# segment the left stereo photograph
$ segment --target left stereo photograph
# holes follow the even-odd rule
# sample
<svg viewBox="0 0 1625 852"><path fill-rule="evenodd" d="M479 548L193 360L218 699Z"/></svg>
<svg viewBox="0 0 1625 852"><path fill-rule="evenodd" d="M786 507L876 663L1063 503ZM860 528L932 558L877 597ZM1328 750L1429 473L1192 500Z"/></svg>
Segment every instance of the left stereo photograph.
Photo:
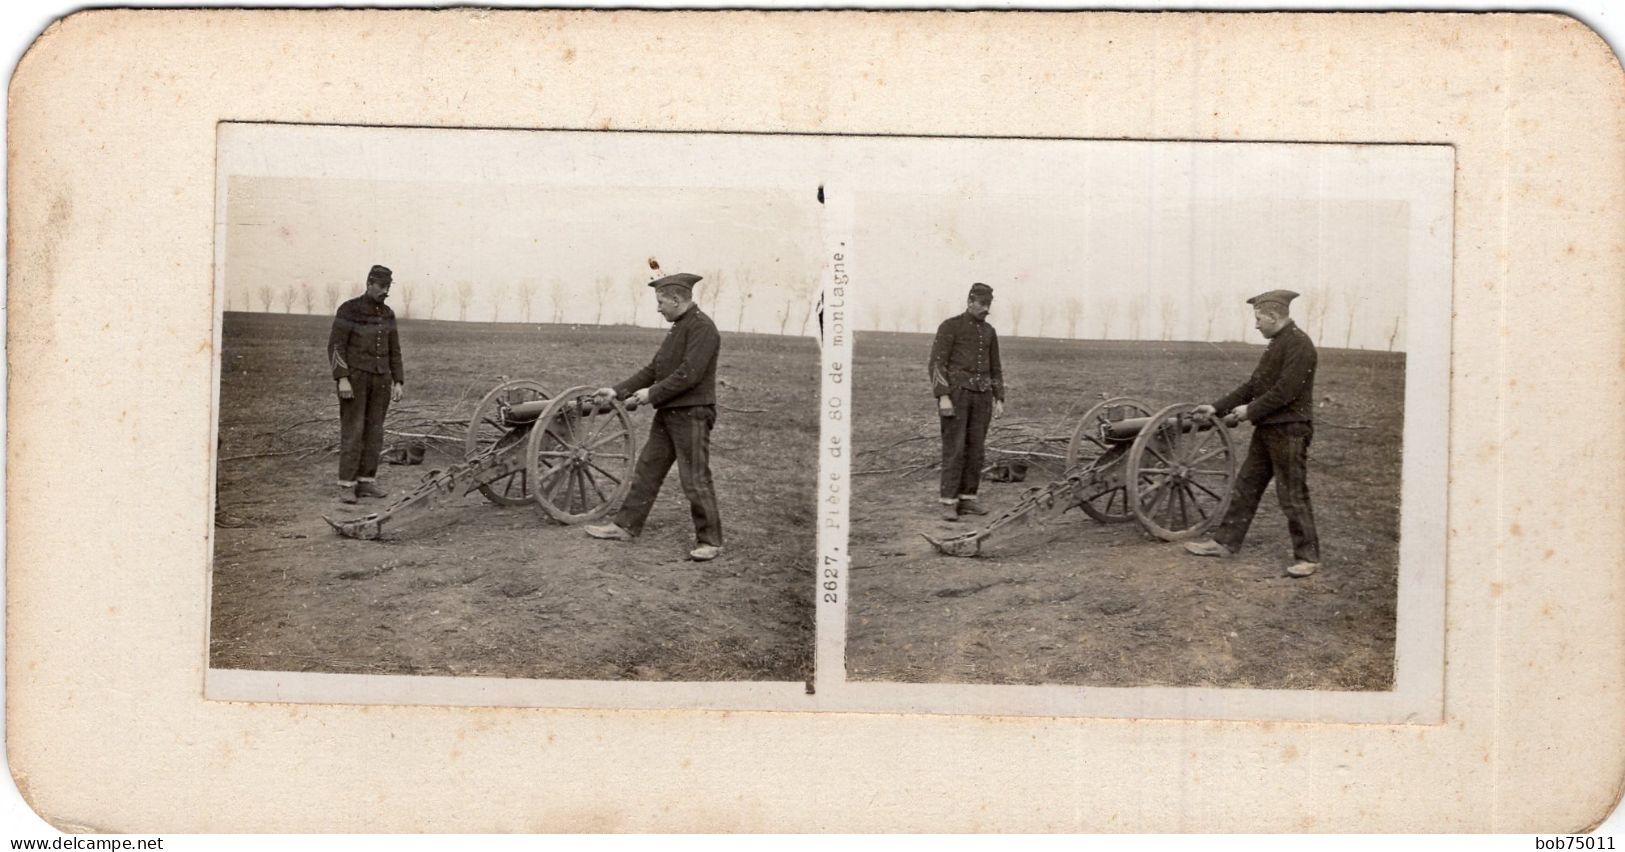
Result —
<svg viewBox="0 0 1625 852"><path fill-rule="evenodd" d="M774 174L775 139L716 135L226 124L219 125L216 250L218 384L208 694L209 699L554 706L768 708L794 705L813 677L814 483L818 426L820 245L818 188Z"/></svg>

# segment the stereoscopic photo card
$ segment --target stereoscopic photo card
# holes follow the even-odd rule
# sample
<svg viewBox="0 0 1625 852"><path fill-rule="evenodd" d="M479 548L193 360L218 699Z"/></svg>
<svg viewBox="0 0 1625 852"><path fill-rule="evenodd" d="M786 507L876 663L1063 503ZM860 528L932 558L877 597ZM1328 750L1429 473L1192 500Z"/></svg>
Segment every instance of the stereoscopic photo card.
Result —
<svg viewBox="0 0 1625 852"><path fill-rule="evenodd" d="M73 14L44 33L13 73L8 128L8 755L23 796L53 826L102 831L1006 830L1011 831L1577 831L1613 809L1625 770L1620 502L1622 121L1619 62L1584 25L1552 15L110 10Z"/></svg>

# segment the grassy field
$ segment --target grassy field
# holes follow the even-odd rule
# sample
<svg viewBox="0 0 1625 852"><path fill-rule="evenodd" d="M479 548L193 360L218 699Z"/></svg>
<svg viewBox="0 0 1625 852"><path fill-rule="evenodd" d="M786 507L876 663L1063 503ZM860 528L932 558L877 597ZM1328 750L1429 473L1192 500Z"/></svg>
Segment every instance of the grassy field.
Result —
<svg viewBox="0 0 1625 852"><path fill-rule="evenodd" d="M1242 554L1231 560L1197 559L1129 524L1102 525L1073 510L1044 526L1015 527L990 540L980 559L939 556L919 534L946 535L973 527L937 519L935 470L858 477L854 488L851 593L847 661L853 679L915 682L1042 683L1118 686L1154 685L1359 690L1391 689L1394 657L1404 354L1322 349L1316 385L1316 430L1310 454L1310 487L1322 542L1324 568L1310 579L1289 579L1290 544L1273 489L1265 497ZM1177 401L1209 402L1247 377L1263 348L1256 345L1015 339L1000 341L1008 388L1007 418L1025 418L1071 433L1066 414L1105 396L1134 395L1157 408ZM929 335L866 333L856 339L854 445L859 452L914 435L936 435L937 424L926 376ZM1046 477L1019 484L983 483L984 503L997 512ZM1251 430L1244 426L1236 436L1243 454Z"/></svg>
<svg viewBox="0 0 1625 852"><path fill-rule="evenodd" d="M713 435L713 468L727 539L724 556L707 564L687 561L694 531L674 468L641 538L629 544L590 541L579 528L555 524L536 506L498 507L476 494L378 541L347 540L330 531L321 516L370 512L389 500L349 507L336 502L338 411L324 353L329 317L227 313L223 334L220 434L210 645L212 667L354 673L660 680L802 680L812 677L813 480L816 467L818 347L811 339L725 333L719 367L720 414ZM613 384L648 362L665 329L403 321L407 397L391 410L390 428L423 420L465 418L482 396L505 378L535 378L555 393L571 386ZM423 472L460 461L461 443L450 453L431 453L422 467L383 465L379 480L392 499L416 486ZM632 416L641 441L651 414L640 410Z"/></svg>

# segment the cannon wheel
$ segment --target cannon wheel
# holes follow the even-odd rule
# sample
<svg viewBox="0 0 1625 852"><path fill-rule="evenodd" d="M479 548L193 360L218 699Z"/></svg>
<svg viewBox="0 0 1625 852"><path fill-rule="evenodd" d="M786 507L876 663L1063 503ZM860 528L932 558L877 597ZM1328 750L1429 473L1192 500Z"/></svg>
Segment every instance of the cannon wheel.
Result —
<svg viewBox="0 0 1625 852"><path fill-rule="evenodd" d="M1087 411L1079 421L1068 445L1066 466L1069 471L1080 464L1090 464L1106 453L1111 446L1098 438L1099 425L1135 417L1148 417L1153 413L1148 405L1139 399L1127 397L1118 397L1102 401ZM1132 520L1135 516L1130 509L1125 488L1120 486L1107 491L1082 503L1079 507L1095 521L1110 523Z"/></svg>
<svg viewBox="0 0 1625 852"><path fill-rule="evenodd" d="M1132 443L1126 462L1129 505L1144 529L1166 542L1185 540L1201 535L1222 517L1230 502L1237 471L1236 451L1230 430L1217 420L1207 429L1188 428L1195 404L1173 404L1156 413Z"/></svg>
<svg viewBox="0 0 1625 852"><path fill-rule="evenodd" d="M525 440L524 432L509 429L503 425L501 414L503 408L520 403L550 399L549 394L540 383L525 379L506 381L497 386L482 399L471 416L465 442L465 461L471 460L500 443L505 445ZM527 471L521 469L508 476L478 486L482 494L493 503L510 506L523 505L533 500Z"/></svg>
<svg viewBox="0 0 1625 852"><path fill-rule="evenodd" d="M527 470L537 501L551 517L566 524L577 524L599 519L618 505L630 488L637 447L630 416L620 401L613 401L606 407L596 409L590 401L595 388L579 385L560 394L540 416L532 429L527 455Z"/></svg>

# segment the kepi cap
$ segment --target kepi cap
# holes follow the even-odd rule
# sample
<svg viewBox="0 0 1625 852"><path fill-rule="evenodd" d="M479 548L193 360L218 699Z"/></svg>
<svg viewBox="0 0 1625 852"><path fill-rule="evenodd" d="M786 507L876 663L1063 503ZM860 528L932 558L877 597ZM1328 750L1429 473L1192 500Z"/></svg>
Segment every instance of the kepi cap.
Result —
<svg viewBox="0 0 1625 852"><path fill-rule="evenodd" d="M380 265L373 265L370 270L367 277L367 282L369 285L375 283L387 285L392 282L392 271L387 267Z"/></svg>
<svg viewBox="0 0 1625 852"><path fill-rule="evenodd" d="M993 297L993 291L991 287L983 283L973 283L969 291L969 298L979 301L991 301Z"/></svg>
<svg viewBox="0 0 1625 852"><path fill-rule="evenodd" d="M667 286L678 286L691 292L694 285L701 280L701 276L685 273L677 273L660 278L650 282L648 286L657 289Z"/></svg>
<svg viewBox="0 0 1625 852"><path fill-rule="evenodd" d="M1267 304L1277 304L1282 310L1287 310L1291 301L1301 295L1292 291L1280 289L1267 291L1246 300L1248 304L1252 305L1256 308L1261 308Z"/></svg>

